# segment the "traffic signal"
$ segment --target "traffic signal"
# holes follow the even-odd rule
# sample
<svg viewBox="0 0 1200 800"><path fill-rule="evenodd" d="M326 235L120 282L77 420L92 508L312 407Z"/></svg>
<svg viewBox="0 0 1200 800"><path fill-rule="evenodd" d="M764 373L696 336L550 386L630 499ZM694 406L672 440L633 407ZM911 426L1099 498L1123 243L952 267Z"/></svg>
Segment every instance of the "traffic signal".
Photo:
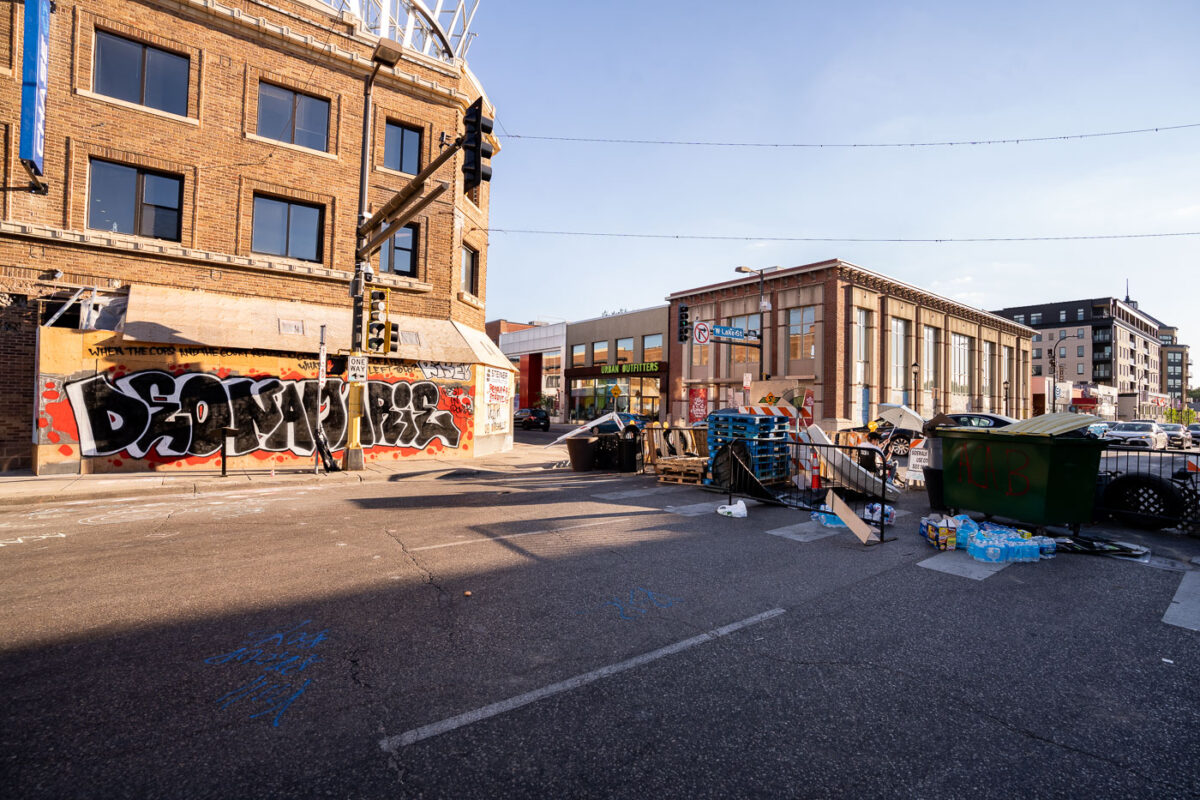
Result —
<svg viewBox="0 0 1200 800"><path fill-rule="evenodd" d="M689 312L689 307L685 304L680 304L678 311L678 340L682 343L687 343L691 335L691 330Z"/></svg>
<svg viewBox="0 0 1200 800"><path fill-rule="evenodd" d="M365 299L362 294L353 296L352 342L352 347L355 351L361 349L364 323L364 311Z"/></svg>
<svg viewBox="0 0 1200 800"><path fill-rule="evenodd" d="M493 119L483 114L483 102L482 97L472 103L464 115L463 159L464 191L469 191L477 187L484 181L490 181L492 173L490 164L484 163L494 155L494 147L486 140L484 135L492 133L494 123Z"/></svg>
<svg viewBox="0 0 1200 800"><path fill-rule="evenodd" d="M400 332L398 323L394 322L388 322L386 327L385 344L384 352L395 353L399 352L400 338Z"/></svg>
<svg viewBox="0 0 1200 800"><path fill-rule="evenodd" d="M388 325L387 316L387 292L383 290L371 290L370 295L367 328L367 350L374 352L386 352L386 333Z"/></svg>

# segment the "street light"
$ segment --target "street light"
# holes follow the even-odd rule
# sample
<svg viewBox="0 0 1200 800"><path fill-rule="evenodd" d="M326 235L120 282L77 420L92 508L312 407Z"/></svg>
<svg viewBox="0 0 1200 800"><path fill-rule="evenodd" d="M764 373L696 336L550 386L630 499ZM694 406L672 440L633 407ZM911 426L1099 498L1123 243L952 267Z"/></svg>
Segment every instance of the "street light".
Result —
<svg viewBox="0 0 1200 800"><path fill-rule="evenodd" d="M1061 337L1054 341L1049 354L1051 385L1051 413L1055 413L1057 409L1057 384L1058 380L1057 367L1057 361L1058 343L1070 338L1085 339L1086 336L1077 333Z"/></svg>
<svg viewBox="0 0 1200 800"><path fill-rule="evenodd" d="M765 363L767 355L765 344L766 319L764 314L772 309L769 301L765 299L764 290L764 272L778 270L779 266L757 269L742 265L735 268L735 272L745 274L757 274L759 278L759 305L760 321L759 342L760 358L759 381L765 380Z"/></svg>
<svg viewBox="0 0 1200 800"><path fill-rule="evenodd" d="M1009 398L1010 382L1006 379L1002 385L1003 387L1005 416L1011 416Z"/></svg>
<svg viewBox="0 0 1200 800"><path fill-rule="evenodd" d="M914 361L911 366L912 383L912 387L913 406L919 406L920 404L918 400L920 389L919 379L920 367L918 362Z"/></svg>
<svg viewBox="0 0 1200 800"><path fill-rule="evenodd" d="M373 83L381 67L394 67L402 57L402 44L381 36L372 54L372 70L365 79L358 215L356 229L369 219L368 208L369 171L371 147ZM364 458L360 435L360 425L365 384L359 380L350 385L347 442L343 465L346 470L364 470ZM365 285L373 279L373 273L369 260L364 258L356 262L354 279L351 284L353 315L351 351L356 357L362 354L365 295ZM356 253L361 251L366 243L366 235L359 233L356 239Z"/></svg>

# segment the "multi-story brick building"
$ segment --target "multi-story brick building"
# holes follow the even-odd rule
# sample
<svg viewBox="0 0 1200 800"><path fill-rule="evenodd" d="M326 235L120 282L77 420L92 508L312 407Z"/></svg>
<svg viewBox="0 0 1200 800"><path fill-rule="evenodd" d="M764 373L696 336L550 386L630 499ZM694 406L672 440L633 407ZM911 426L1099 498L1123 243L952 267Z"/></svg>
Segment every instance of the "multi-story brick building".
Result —
<svg viewBox="0 0 1200 800"><path fill-rule="evenodd" d="M876 416L880 403L905 403L927 417L946 411L991 411L1021 417L1030 415L1029 363L1031 330L1024 325L948 299L837 259L803 266L763 270L761 274L670 294L670 412L672 419L696 418L701 411L762 400L752 393L757 381L766 380L771 392L785 383L802 400L804 390L814 390L816 421L827 428L863 424ZM705 345L693 338L681 343L675 334L681 305L687 305L691 321L761 332L762 350L717 341L716 335ZM751 391L742 391L747 374L751 379Z"/></svg>
<svg viewBox="0 0 1200 800"><path fill-rule="evenodd" d="M448 31L404 0L394 5L385 33L405 40L382 59L381 40L359 18L319 0L60 0L48 19L42 192L26 190L22 78L28 67L24 12L45 0L0 9L0 166L6 191L0 194L0 328L8 378L0 392L0 468L63 472L215 464L219 428L236 428L234 454L245 464L310 458L318 426L337 451L347 435L346 386L339 380L316 387L318 342L324 331L330 353L345 352L351 342L351 306L362 169L368 213L378 209L459 137L466 108L484 92L464 61L466 30ZM374 287L388 290L387 313L399 329L399 352L372 357L362 431L368 457L399 457L439 451L467 456L510 446L511 365L484 333L488 183L464 192L459 152L430 177L429 189L444 181L449 190L419 210L373 257ZM364 126L365 86L374 101Z"/></svg>
<svg viewBox="0 0 1200 800"><path fill-rule="evenodd" d="M1161 378L1160 391L1167 395L1170 407L1180 412L1187 407L1190 376L1190 347L1180 342L1177 327L1164 324L1160 327L1159 338L1161 349Z"/></svg>
<svg viewBox="0 0 1200 800"><path fill-rule="evenodd" d="M1057 383L1091 384L1113 387L1118 391L1118 419L1161 418L1168 404L1163 381L1162 323L1139 308L1138 303L1128 298L1102 297L1004 308L994 313L1035 329L1032 358L1032 373L1035 378L1044 376ZM1047 410L1055 407L1055 401L1045 401Z"/></svg>

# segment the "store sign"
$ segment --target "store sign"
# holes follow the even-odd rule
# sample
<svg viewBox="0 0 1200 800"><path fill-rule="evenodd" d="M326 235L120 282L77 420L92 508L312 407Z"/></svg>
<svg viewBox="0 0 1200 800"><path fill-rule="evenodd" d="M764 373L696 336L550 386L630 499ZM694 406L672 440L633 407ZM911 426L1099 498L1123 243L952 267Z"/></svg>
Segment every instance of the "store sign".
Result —
<svg viewBox="0 0 1200 800"><path fill-rule="evenodd" d="M509 373L504 370L488 367L485 374L485 401L489 404L497 404L506 403L510 401L509 382Z"/></svg>
<svg viewBox="0 0 1200 800"><path fill-rule="evenodd" d="M708 413L707 408L707 387L692 387L688 389L689 402L688 409L688 419L689 423L700 422L706 419Z"/></svg>
<svg viewBox="0 0 1200 800"><path fill-rule="evenodd" d="M629 363L613 365L603 365L600 369L602 374L652 373L658 373L660 366L660 362L644 362L640 363Z"/></svg>
<svg viewBox="0 0 1200 800"><path fill-rule="evenodd" d="M45 113L48 77L48 46L51 8L51 0L25 0L25 20L19 158L26 167L37 176L43 176L45 140Z"/></svg>

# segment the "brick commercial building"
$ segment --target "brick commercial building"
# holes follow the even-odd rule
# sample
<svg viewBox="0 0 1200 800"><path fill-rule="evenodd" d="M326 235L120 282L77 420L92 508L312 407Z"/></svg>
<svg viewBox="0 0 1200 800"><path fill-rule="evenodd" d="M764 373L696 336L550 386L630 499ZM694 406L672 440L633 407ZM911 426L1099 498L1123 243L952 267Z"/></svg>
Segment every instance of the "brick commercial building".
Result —
<svg viewBox="0 0 1200 800"><path fill-rule="evenodd" d="M216 466L222 429L232 428L231 466L311 460L318 426L337 452L348 436L347 390L341 378L316 386L321 326L332 354L349 349L363 140L371 142L365 166L367 211L374 213L459 137L467 107L484 93L462 58L469 38L460 18L452 30L403 0L382 18L369 14L376 31L404 41L391 49L357 17L319 0L59 0L53 14L43 0L0 9L0 140L5 191L0 197L0 329L8 376L0 393L0 468L68 472ZM376 288L387 289L386 313L398 329L399 351L371 357L361 429L367 459L437 453L470 456L511 446L511 365L484 333L488 183L464 192L459 151L431 176L425 194L449 185L390 237L372 258ZM30 190L25 157L39 144L34 85L21 87L45 49L43 192ZM26 25L25 10L45 12L41 24ZM367 84L374 102L364 127Z"/></svg>
<svg viewBox="0 0 1200 800"><path fill-rule="evenodd" d="M880 403L905 403L927 417L943 411L990 411L1022 417L1030 415L1030 328L956 302L838 259L804 266L763 270L759 275L674 293L670 297L670 418L695 419L714 409L762 401L766 393L800 402L806 389L814 390L816 421L824 427L837 428L866 423L877 415ZM719 342L714 325L761 333L763 362L758 349ZM687 305L690 321L713 334L705 345L692 336L682 343L677 335L680 306ZM751 389L742 389L748 375Z"/></svg>

